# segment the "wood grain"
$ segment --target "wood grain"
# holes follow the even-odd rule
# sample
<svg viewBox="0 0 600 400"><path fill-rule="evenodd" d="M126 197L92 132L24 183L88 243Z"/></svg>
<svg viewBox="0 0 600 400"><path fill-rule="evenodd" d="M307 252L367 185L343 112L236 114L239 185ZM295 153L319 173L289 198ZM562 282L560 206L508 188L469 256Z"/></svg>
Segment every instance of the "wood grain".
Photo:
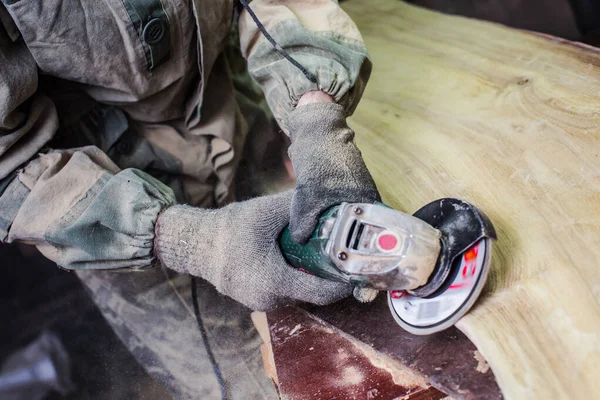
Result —
<svg viewBox="0 0 600 400"><path fill-rule="evenodd" d="M476 345L490 365L506 398L600 398L600 142L600 53L596 49L542 35L536 35L485 22L443 15L393 0L347 1L342 4L361 30L374 63L373 74L362 101L350 122L367 163L388 205L410 212L439 197L460 197L483 208L497 227L499 239L494 249L491 274L483 297L472 311L457 325Z"/></svg>

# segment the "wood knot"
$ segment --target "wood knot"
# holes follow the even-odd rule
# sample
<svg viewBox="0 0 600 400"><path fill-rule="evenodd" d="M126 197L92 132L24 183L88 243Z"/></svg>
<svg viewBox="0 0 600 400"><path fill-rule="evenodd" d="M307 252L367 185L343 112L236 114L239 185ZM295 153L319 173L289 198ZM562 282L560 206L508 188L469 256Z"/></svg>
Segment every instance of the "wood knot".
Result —
<svg viewBox="0 0 600 400"><path fill-rule="evenodd" d="M530 82L529 78L522 78L517 81L517 84L521 86L525 85Z"/></svg>

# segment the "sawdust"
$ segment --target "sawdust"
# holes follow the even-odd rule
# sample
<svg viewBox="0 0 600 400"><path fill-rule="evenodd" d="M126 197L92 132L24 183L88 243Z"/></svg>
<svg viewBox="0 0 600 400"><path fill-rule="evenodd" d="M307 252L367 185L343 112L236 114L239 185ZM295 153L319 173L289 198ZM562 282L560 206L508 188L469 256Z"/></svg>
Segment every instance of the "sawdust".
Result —
<svg viewBox="0 0 600 400"><path fill-rule="evenodd" d="M427 382L425 378L416 374L412 371L398 362L385 355L378 352L368 345L354 340L349 341L364 354L375 367L384 370L390 374L394 383L397 385L405 387L412 388L427 386Z"/></svg>
<svg viewBox="0 0 600 400"><path fill-rule="evenodd" d="M297 324L288 334L289 336L293 336L296 332L298 332L301 327L301 324Z"/></svg>
<svg viewBox="0 0 600 400"><path fill-rule="evenodd" d="M337 351L338 353L336 359L336 364L338 365L342 365L346 364L349 360L351 356L346 350L342 348L338 348Z"/></svg>
<svg viewBox="0 0 600 400"><path fill-rule="evenodd" d="M321 331L328 334L333 334L334 332L332 328L327 325L322 321L313 317L314 320L319 323Z"/></svg>
<svg viewBox="0 0 600 400"><path fill-rule="evenodd" d="M487 362L483 356L478 350L474 351L474 356L478 363L477 367L476 368L477 371L482 373L486 373L490 368Z"/></svg>
<svg viewBox="0 0 600 400"><path fill-rule="evenodd" d="M335 329L337 334L346 339L368 359L374 367L384 370L390 374L394 383L397 385L409 388L413 388L429 386L425 377L417 374L397 361L384 354L378 352L368 345L359 341L342 331ZM330 333L334 333L334 328L314 316L309 314L310 318L319 323L321 330ZM339 347L338 352L339 361L341 362L348 357L348 353ZM350 375L343 375L352 380ZM351 374L345 371L344 374Z"/></svg>
<svg viewBox="0 0 600 400"><path fill-rule="evenodd" d="M424 387L429 385L425 377L417 374L397 361L384 354L378 352L368 345L337 329L333 328L323 321L312 315L308 314L310 318L319 323L319 329L328 333L334 333L334 329L338 335L344 338L363 354L374 367L385 371L390 374L394 384L407 388L415 388ZM348 366L342 374L342 377L338 383L339 386L353 385L361 383L364 377L360 371L354 366ZM350 357L349 353L342 348L337 348L337 363L342 364Z"/></svg>
<svg viewBox="0 0 600 400"><path fill-rule="evenodd" d="M342 387L356 385L360 384L364 380L364 376L357 367L353 366L348 366L343 370L341 379L336 383L336 386L341 386Z"/></svg>

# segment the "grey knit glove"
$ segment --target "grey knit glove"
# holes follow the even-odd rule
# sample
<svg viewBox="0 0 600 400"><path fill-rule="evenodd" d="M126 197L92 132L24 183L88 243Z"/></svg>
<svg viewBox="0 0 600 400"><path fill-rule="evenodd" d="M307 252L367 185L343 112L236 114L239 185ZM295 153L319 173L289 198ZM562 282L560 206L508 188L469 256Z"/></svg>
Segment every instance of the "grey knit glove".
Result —
<svg viewBox="0 0 600 400"><path fill-rule="evenodd" d="M178 205L167 208L158 218L155 236L155 255L166 267L176 271L202 277L214 285L218 291L255 310L266 311L300 301L322 305L334 302L350 295L352 289L350 285L326 280L300 272L286 263L279 249L278 238L281 232L288 223L291 191L278 195L262 197L211 210Z"/></svg>
<svg viewBox="0 0 600 400"><path fill-rule="evenodd" d="M313 103L297 107L290 115L288 123L291 141L289 152L296 178L296 188L291 205L290 227L292 238L299 243L305 243L310 237L322 212L329 208L342 202L363 202L368 203L379 201L380 197L375 184L354 141L354 132L348 127L343 106L333 103Z"/></svg>

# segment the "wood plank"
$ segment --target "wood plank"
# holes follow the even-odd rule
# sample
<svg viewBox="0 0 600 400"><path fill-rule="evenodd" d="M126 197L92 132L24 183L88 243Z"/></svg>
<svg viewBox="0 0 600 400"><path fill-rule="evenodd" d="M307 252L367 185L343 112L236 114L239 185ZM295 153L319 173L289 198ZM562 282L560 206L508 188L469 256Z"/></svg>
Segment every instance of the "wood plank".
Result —
<svg viewBox="0 0 600 400"><path fill-rule="evenodd" d="M542 35L535 35L490 23L443 15L393 0L349 1L341 3L361 30L374 63L373 75L359 107L350 121L367 164L387 204L409 212L439 197L460 197L483 208L497 227L499 238L493 253L493 264L484 296L472 311L457 325L475 344L490 365L506 398L600 398L600 230L600 52L596 49Z"/></svg>
<svg viewBox="0 0 600 400"><path fill-rule="evenodd" d="M500 400L502 396L493 374L484 361L478 360L479 353L471 341L455 327L433 335L423 336L416 336L407 332L396 324L389 311L385 297L380 294L374 302L366 304L359 303L353 299L347 299L327 307L305 306L306 310L319 319L346 333L350 336L399 361L416 373L423 375L431 385L457 399L471 399Z"/></svg>
<svg viewBox="0 0 600 400"><path fill-rule="evenodd" d="M445 394L428 385L425 378L385 355L377 352L367 345L343 333L332 326L297 308L287 307L267 314L270 332L270 341L278 378L278 388L281 398L292 400L335 399L345 400L358 399L379 399L436 400L444 398Z"/></svg>

